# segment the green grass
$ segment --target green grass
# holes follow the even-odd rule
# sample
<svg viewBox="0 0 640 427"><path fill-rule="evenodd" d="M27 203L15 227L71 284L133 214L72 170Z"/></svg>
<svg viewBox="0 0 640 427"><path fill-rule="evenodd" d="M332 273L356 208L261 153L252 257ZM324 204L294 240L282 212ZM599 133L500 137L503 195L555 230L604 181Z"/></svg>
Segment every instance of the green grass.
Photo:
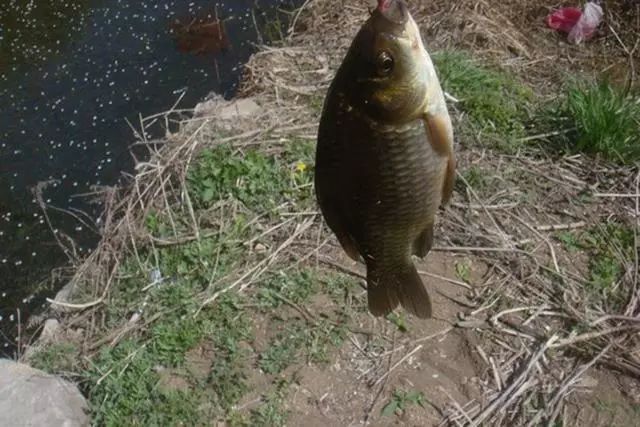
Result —
<svg viewBox="0 0 640 427"><path fill-rule="evenodd" d="M208 209L217 202L231 198L241 202L248 208L257 212L269 211L286 201L302 204L313 201L312 185L313 145L310 141L295 139L287 142L283 155L279 157L267 155L255 149L240 152L227 145L222 145L203 151L199 160L189 173L187 179L191 196L197 209Z"/></svg>
<svg viewBox="0 0 640 427"><path fill-rule="evenodd" d="M265 396L261 405L257 408L251 411L250 422L246 425L253 426L269 426L278 427L286 425L288 413L285 407L285 400L287 396L287 391L290 384L286 380L278 380L273 391Z"/></svg>
<svg viewBox="0 0 640 427"><path fill-rule="evenodd" d="M491 180L487 174L488 173L477 166L472 166L461 172L463 176L468 184L476 191L481 191L487 188L490 184Z"/></svg>
<svg viewBox="0 0 640 427"><path fill-rule="evenodd" d="M147 318L156 313L161 316L144 334L124 340L113 348L106 347L91 363L91 368L86 376L86 391L89 397L94 422L99 425L172 425L179 423L200 425L214 419L224 420L238 401L248 392L247 373L252 368L247 348L253 339L253 327L250 314L244 307L247 298L224 293L213 307L207 308L195 315L200 303L203 286L197 277L206 277L212 266L207 267L201 258L202 252L194 251L195 243L164 250L157 255L166 271L186 271L185 275L179 279L152 287L148 292L145 307ZM206 342L212 347L211 365L206 376L189 373L187 353ZM108 314L121 316L126 308L134 307L135 298L125 291L135 285L135 279L126 279L113 292L124 299L109 305L118 307L116 311L110 310ZM160 371L182 372L190 390L167 390L160 387ZM110 317L115 324L117 319Z"/></svg>
<svg viewBox="0 0 640 427"><path fill-rule="evenodd" d="M398 331L404 333L408 332L408 328L406 320L404 315L400 312L396 313L397 312L394 312L387 315L387 320L388 320L397 327Z"/></svg>
<svg viewBox="0 0 640 427"><path fill-rule="evenodd" d="M587 279L588 291L594 299L605 302L609 306L614 306L623 302L629 290L623 286L619 287L615 286L624 273L625 262L632 259L633 255L634 235L631 229L622 224L612 222L594 227L580 232L559 232L556 237L570 253L582 252L588 254L588 275Z"/></svg>
<svg viewBox="0 0 640 427"><path fill-rule="evenodd" d="M318 292L320 283L317 279L317 273L310 269L305 269L288 272L279 271L273 274L268 278L258 292L258 298L261 306L266 310L277 308L288 301L299 304L307 301L310 296Z"/></svg>
<svg viewBox="0 0 640 427"><path fill-rule="evenodd" d="M576 129L569 136L568 142L573 150L600 154L608 159L624 163L631 163L640 159L640 97L625 96L622 91L604 81L595 84L581 83L572 83L569 88L563 110L564 115L568 121L568 126Z"/></svg>
<svg viewBox="0 0 640 427"><path fill-rule="evenodd" d="M391 398L387 404L383 408L381 412L381 416L386 416L401 415L409 406L419 406L424 408L425 400L424 394L419 391L412 391L394 390Z"/></svg>
<svg viewBox="0 0 640 427"><path fill-rule="evenodd" d="M630 164L640 160L640 98L635 93L626 94L620 89L603 80L595 82L573 79L566 84L565 92L557 99L542 108L537 122L541 132L560 132L550 138L551 147L574 153L586 153L600 156L607 160L622 164Z"/></svg>
<svg viewBox="0 0 640 427"><path fill-rule="evenodd" d="M250 325L239 310L237 297L223 296L214 310L203 311L198 317L194 317L191 309L197 304L193 295L189 296L185 292L175 293L168 292L168 288L183 289L188 286L173 285L159 291L163 296L163 304L157 308L164 313L162 318L152 326L148 334L123 341L113 348L106 347L93 361L87 376L87 390L95 423L109 425L167 425L177 421L188 422L207 418L210 414L199 409L204 400L212 401L215 414L223 414L230 409L247 390L244 372L247 362L240 343L249 341L252 337ZM189 392L178 390L165 390L158 387L160 370L172 369L180 370L185 367L187 352L206 340L211 343L215 351L209 375L203 379L185 373L187 381L193 389ZM209 390L208 396L198 394L197 390Z"/></svg>
<svg viewBox="0 0 640 427"><path fill-rule="evenodd" d="M53 374L63 374L64 372L71 371L77 367L78 362L76 360L78 349L74 344L65 342L53 343L36 352L29 360L30 365L37 369Z"/></svg>
<svg viewBox="0 0 640 427"><path fill-rule="evenodd" d="M346 329L323 319L311 327L305 320L287 319L282 322L280 331L273 337L265 351L259 357L259 367L268 374L278 374L297 361L302 360L315 363L324 363L328 361L330 349L341 345L346 335Z"/></svg>
<svg viewBox="0 0 640 427"><path fill-rule="evenodd" d="M457 105L470 119L468 125L472 127L469 133L475 134L480 132L480 139L504 149L512 149L516 145L515 138L523 136L525 129L525 123L529 120L530 112L530 106L533 96L532 90L520 83L512 76L505 72L488 67L473 59L467 53L459 51L445 51L432 54L433 59L443 89L459 101Z"/></svg>
<svg viewBox="0 0 640 427"><path fill-rule="evenodd" d="M230 197L238 200L250 207L256 207L260 206L267 209L275 207L280 199L280 195L287 189L286 170L275 158L268 157L255 150L251 150L243 154L235 151L229 146L224 145L211 149L207 149L201 155L200 161L192 168L188 177L189 187L197 208L206 208L218 201Z"/></svg>
<svg viewBox="0 0 640 427"><path fill-rule="evenodd" d="M562 231L557 234L557 238L564 246L570 253L575 253L580 251L583 247L580 240L579 236L575 232L567 231Z"/></svg>
<svg viewBox="0 0 640 427"><path fill-rule="evenodd" d="M573 152L582 152L600 155L607 159L622 163L632 163L640 160L640 97L634 93L628 94L604 81L594 83L575 80L568 82L566 91L550 102L536 102L533 91L507 72L487 66L461 51L434 52L433 58L443 89L459 100L455 105L466 115L457 132L466 143L474 139L489 146L511 153L524 145L523 139L528 135L560 132L548 138L553 142L552 147L560 146Z"/></svg>

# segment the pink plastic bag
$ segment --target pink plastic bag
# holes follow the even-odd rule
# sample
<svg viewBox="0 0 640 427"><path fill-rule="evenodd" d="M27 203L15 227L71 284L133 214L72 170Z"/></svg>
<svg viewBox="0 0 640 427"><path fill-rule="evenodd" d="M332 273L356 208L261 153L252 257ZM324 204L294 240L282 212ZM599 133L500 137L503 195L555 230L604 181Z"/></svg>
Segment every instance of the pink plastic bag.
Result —
<svg viewBox="0 0 640 427"><path fill-rule="evenodd" d="M602 8L597 4L593 2L587 2L584 8L584 12L577 8L573 7L569 7L560 9L547 16L547 25L551 28L568 33L568 39L570 43L578 44L585 40L589 39L593 36L598 25L600 24L603 14Z"/></svg>
<svg viewBox="0 0 640 427"><path fill-rule="evenodd" d="M547 24L550 28L564 32L569 33L576 24L582 15L582 11L578 8L572 7L568 7L566 8L560 9L547 16Z"/></svg>

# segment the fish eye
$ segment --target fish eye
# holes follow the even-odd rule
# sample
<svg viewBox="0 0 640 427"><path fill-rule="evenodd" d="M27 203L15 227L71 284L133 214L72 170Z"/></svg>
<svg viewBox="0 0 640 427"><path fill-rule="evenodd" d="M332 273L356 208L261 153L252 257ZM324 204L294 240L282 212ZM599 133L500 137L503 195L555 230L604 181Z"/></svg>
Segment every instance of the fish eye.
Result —
<svg viewBox="0 0 640 427"><path fill-rule="evenodd" d="M384 51L378 55L376 62L378 73L383 76L388 75L393 70L394 64L394 59L388 52Z"/></svg>

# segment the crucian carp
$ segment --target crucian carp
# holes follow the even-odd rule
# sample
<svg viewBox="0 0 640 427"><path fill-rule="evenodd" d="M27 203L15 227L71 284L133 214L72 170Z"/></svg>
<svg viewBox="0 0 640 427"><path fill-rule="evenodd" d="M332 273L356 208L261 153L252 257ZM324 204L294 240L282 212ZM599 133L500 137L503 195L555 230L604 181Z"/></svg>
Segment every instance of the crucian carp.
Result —
<svg viewBox="0 0 640 427"><path fill-rule="evenodd" d="M327 93L320 121L316 153L315 190L322 215L344 250L352 259L364 261L367 271L368 307L373 316L384 316L400 305L419 318L431 318L432 307L429 295L413 263L412 256L425 257L432 247L434 224L437 210L449 201L452 193L456 164L453 147L453 131L443 92L430 57L424 46L418 27L403 0L378 0L378 5L356 35Z"/></svg>

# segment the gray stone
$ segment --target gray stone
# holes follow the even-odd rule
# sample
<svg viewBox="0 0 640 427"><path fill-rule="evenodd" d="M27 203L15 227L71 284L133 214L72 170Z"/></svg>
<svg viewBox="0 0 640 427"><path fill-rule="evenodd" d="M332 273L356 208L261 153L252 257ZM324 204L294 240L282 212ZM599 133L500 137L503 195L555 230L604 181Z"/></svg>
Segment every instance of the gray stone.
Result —
<svg viewBox="0 0 640 427"><path fill-rule="evenodd" d="M217 121L231 121L253 117L257 115L261 112L261 108L252 98L239 98L230 100L226 100L220 96L215 96L210 99L201 103L197 104L194 110L194 117L199 117L208 116Z"/></svg>
<svg viewBox="0 0 640 427"><path fill-rule="evenodd" d="M47 319L44 324L40 335L39 340L44 343L52 343L56 341L60 328L60 322L56 319Z"/></svg>
<svg viewBox="0 0 640 427"><path fill-rule="evenodd" d="M86 412L88 408L86 401L74 384L19 363L6 359L0 359L0 426L66 427L89 426L89 418Z"/></svg>

